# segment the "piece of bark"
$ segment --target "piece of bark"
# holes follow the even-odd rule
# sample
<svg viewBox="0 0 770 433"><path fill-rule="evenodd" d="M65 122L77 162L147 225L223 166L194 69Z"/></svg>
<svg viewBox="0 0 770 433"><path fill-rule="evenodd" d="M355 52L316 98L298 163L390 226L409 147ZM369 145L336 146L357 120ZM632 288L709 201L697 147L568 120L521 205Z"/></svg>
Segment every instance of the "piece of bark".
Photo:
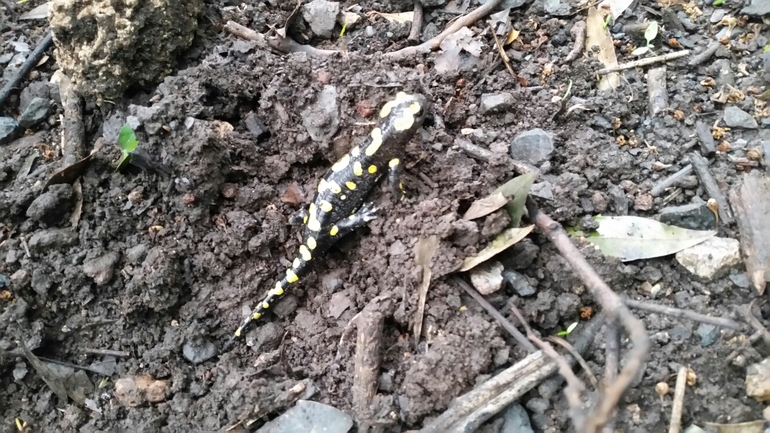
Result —
<svg viewBox="0 0 770 433"><path fill-rule="evenodd" d="M715 154L716 150L716 144L711 132L711 127L707 124L703 122L699 121L696 124L696 133L700 144L701 152L704 156L709 157Z"/></svg>
<svg viewBox="0 0 770 433"><path fill-rule="evenodd" d="M384 316L380 312L363 310L357 321L357 336L354 373L352 392L352 399L354 408L359 424L365 424L371 419L370 406L377 392L380 363L380 353L384 324Z"/></svg>
<svg viewBox="0 0 770 433"><path fill-rule="evenodd" d="M770 179L756 171L743 175L743 184L739 190L731 192L731 202L736 211L736 218L740 234L741 247L745 261L749 279L760 296L764 293L770 280L770 232L768 228L770 224Z"/></svg>
<svg viewBox="0 0 770 433"><path fill-rule="evenodd" d="M730 205L718 186L708 167L708 162L706 158L697 153L692 153L690 157L690 162L701 184L706 191L710 198L715 199L719 205L718 212L720 220L726 225L730 225L733 221L733 217Z"/></svg>
<svg viewBox="0 0 770 433"><path fill-rule="evenodd" d="M662 66L649 69L647 76L648 100L649 110L652 116L654 116L664 111L668 106L668 99L666 83L666 66Z"/></svg>

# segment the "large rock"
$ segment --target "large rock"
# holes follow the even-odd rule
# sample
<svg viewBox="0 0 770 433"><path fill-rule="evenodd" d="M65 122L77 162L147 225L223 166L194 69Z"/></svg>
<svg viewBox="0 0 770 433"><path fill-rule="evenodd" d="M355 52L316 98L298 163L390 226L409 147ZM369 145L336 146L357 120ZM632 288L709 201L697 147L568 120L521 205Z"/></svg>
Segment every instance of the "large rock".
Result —
<svg viewBox="0 0 770 433"><path fill-rule="evenodd" d="M738 265L741 261L739 241L728 238L712 237L701 243L676 253L675 258L682 266L692 273L705 280L709 281L719 277L725 273L734 266Z"/></svg>
<svg viewBox="0 0 770 433"><path fill-rule="evenodd" d="M160 81L173 70L176 56L190 46L197 29L197 18L203 8L203 0L155 0L151 2L140 2L132 0L52 0L48 17L56 48L57 64L70 79L75 90L82 95L95 100L100 104L106 99L119 99L125 89L135 83Z"/></svg>

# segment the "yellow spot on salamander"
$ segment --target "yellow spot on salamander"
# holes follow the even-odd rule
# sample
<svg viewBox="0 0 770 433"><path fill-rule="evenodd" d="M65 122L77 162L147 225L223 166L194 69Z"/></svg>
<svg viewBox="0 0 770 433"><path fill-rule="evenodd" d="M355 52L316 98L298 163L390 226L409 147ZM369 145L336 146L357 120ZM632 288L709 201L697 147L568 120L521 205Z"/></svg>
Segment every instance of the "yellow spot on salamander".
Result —
<svg viewBox="0 0 770 433"><path fill-rule="evenodd" d="M237 337L241 337L242 328L241 330L240 326L235 332L235 336Z"/></svg>
<svg viewBox="0 0 770 433"><path fill-rule="evenodd" d="M253 320L259 320L262 316L262 314L258 312L255 312L252 317Z"/></svg>
<svg viewBox="0 0 770 433"><path fill-rule="evenodd" d="M350 162L350 156L351 155L347 154L346 155L342 157L339 161L334 164L331 169L335 172L339 172L347 168Z"/></svg>
<svg viewBox="0 0 770 433"><path fill-rule="evenodd" d="M356 161L353 166L353 173L357 176L361 176L363 173L363 169L361 163L358 161Z"/></svg>
<svg viewBox="0 0 770 433"><path fill-rule="evenodd" d="M368 168L368 173L373 174L375 174L377 171L377 167L374 165L370 165Z"/></svg>
<svg viewBox="0 0 770 433"><path fill-rule="evenodd" d="M401 161L397 158L395 158L389 161L389 167L393 168L397 166L400 162Z"/></svg>
<svg viewBox="0 0 770 433"><path fill-rule="evenodd" d="M311 260L312 256L309 249L305 245L301 245L299 248L300 255L301 255L303 260L307 262Z"/></svg>
<svg viewBox="0 0 770 433"><path fill-rule="evenodd" d="M303 224L307 224L308 220L308 216L306 214L303 219Z"/></svg>
<svg viewBox="0 0 770 433"><path fill-rule="evenodd" d="M310 250L314 250L317 246L317 243L315 238L311 236L312 237L308 237L307 242L307 244Z"/></svg>
<svg viewBox="0 0 770 433"><path fill-rule="evenodd" d="M409 130L413 126L414 122L414 117L410 114L406 114L393 121L393 126L397 131L401 132Z"/></svg>
<svg viewBox="0 0 770 433"><path fill-rule="evenodd" d="M339 230L337 226L335 225L333 225L329 232L331 236L335 236L338 234Z"/></svg>
<svg viewBox="0 0 770 433"><path fill-rule="evenodd" d="M350 152L351 156L356 157L358 157L360 154L360 148L359 146L355 146Z"/></svg>
<svg viewBox="0 0 770 433"><path fill-rule="evenodd" d="M320 229L320 222L316 219L314 218L310 220L307 225L308 229L312 231L319 231Z"/></svg>
<svg viewBox="0 0 770 433"><path fill-rule="evenodd" d="M294 273L292 269L288 269L286 272L287 280L289 283L293 283L298 281L299 279L299 277Z"/></svg>
<svg viewBox="0 0 770 433"><path fill-rule="evenodd" d="M292 265L293 265L293 268L299 268L301 266L301 262L299 258L295 258Z"/></svg>
<svg viewBox="0 0 770 433"><path fill-rule="evenodd" d="M346 201L347 196L345 195L341 195L340 198L340 200L344 201L345 199Z"/></svg>
<svg viewBox="0 0 770 433"><path fill-rule="evenodd" d="M339 194L341 192L341 188L337 182L333 181L329 181L328 183L327 181L328 188L331 192L335 194Z"/></svg>
<svg viewBox="0 0 770 433"><path fill-rule="evenodd" d="M396 101L389 101L381 108L380 113L380 118L385 118L390 114L392 110L396 105Z"/></svg>
<svg viewBox="0 0 770 433"><path fill-rule="evenodd" d="M371 143L366 147L365 154L368 156L373 156L382 144L382 131L378 126L372 130L371 135Z"/></svg>
<svg viewBox="0 0 770 433"><path fill-rule="evenodd" d="M414 102L408 107L408 111L413 115L416 115L422 108L422 106L418 103L420 102Z"/></svg>
<svg viewBox="0 0 770 433"><path fill-rule="evenodd" d="M322 178L319 182L318 187L318 192L321 193L327 189L328 188L328 184L326 180Z"/></svg>
<svg viewBox="0 0 770 433"><path fill-rule="evenodd" d="M320 206L321 210L325 212L329 212L332 211L333 207L331 203L327 201L323 200L322 202L321 200Z"/></svg>
<svg viewBox="0 0 770 433"><path fill-rule="evenodd" d="M264 309L268 309L270 308L270 304L268 302L264 302L262 305L263 310Z"/></svg>
<svg viewBox="0 0 770 433"><path fill-rule="evenodd" d="M280 281L278 281L275 286L271 293L277 296L279 296L283 295L284 291Z"/></svg>
<svg viewBox="0 0 770 433"><path fill-rule="evenodd" d="M349 181L345 183L346 187L351 190L355 190L357 185L353 182L351 181Z"/></svg>

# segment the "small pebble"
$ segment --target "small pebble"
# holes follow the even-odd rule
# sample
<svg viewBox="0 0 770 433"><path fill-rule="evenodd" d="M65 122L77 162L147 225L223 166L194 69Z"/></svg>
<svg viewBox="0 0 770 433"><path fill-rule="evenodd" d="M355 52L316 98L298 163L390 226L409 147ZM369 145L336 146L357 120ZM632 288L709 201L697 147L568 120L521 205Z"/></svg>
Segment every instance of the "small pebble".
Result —
<svg viewBox="0 0 770 433"><path fill-rule="evenodd" d="M217 349L213 342L207 339L200 338L186 341L183 346L183 355L186 359L194 364L199 364L208 360L215 356L217 352Z"/></svg>

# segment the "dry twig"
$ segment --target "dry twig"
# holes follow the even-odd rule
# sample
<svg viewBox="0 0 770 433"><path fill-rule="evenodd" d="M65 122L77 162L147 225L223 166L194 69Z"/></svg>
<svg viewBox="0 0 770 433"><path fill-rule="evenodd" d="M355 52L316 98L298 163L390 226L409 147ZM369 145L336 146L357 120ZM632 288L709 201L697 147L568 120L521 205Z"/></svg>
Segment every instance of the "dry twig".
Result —
<svg viewBox="0 0 770 433"><path fill-rule="evenodd" d="M678 182L683 178L688 175L692 172L692 165L689 164L683 168L670 176L659 182L650 192L653 197L657 197L663 193L666 189L674 185Z"/></svg>
<svg viewBox="0 0 770 433"><path fill-rule="evenodd" d="M525 349L529 352L532 353L536 352L537 350L518 329L490 304L473 288L465 281L456 275L453 280L481 305L491 316L496 319L506 331ZM520 319L525 326L523 319Z"/></svg>
<svg viewBox="0 0 770 433"><path fill-rule="evenodd" d="M563 65L568 63L576 59L582 53L585 48L586 30L586 23L583 19L574 24L570 31L571 35L575 41L574 47L561 63Z"/></svg>
<svg viewBox="0 0 770 433"><path fill-rule="evenodd" d="M363 311L357 323L358 328L355 358L355 370L352 389L352 398L353 404L361 431L368 431L367 421L371 418L370 407L377 392L380 362L380 352L384 323L384 317L382 313L375 311Z"/></svg>
<svg viewBox="0 0 770 433"><path fill-rule="evenodd" d="M684 310L673 307L669 307L661 305L645 302L628 299L622 301L630 308L644 310L679 318L683 318L699 322L732 329L739 331L743 331L744 327L739 323L729 319L704 315L688 310Z"/></svg>
<svg viewBox="0 0 770 433"><path fill-rule="evenodd" d="M717 50L722 44L718 41L714 41L702 52L698 54L691 59L688 64L690 66L696 66L703 63L711 57Z"/></svg>
<svg viewBox="0 0 770 433"><path fill-rule="evenodd" d="M100 349L86 348L83 349L84 353L90 354L107 356L124 357L129 357L130 353L126 351L121 351L105 349Z"/></svg>
<svg viewBox="0 0 770 433"><path fill-rule="evenodd" d="M673 396L672 413L668 433L679 433L681 430L681 421L686 385L687 374L688 368L683 366L679 369L675 389L674 398Z"/></svg>
<svg viewBox="0 0 770 433"><path fill-rule="evenodd" d="M17 88L19 84L35 66L39 62L43 55L53 43L53 38L51 32L49 31L44 38L29 55L20 68L0 90L0 105L1 107L12 91Z"/></svg>
<svg viewBox="0 0 770 433"><path fill-rule="evenodd" d="M420 0L414 0L414 10L413 14L412 25L408 38L409 41L418 42L420 39L422 27L423 15L423 8Z"/></svg>
<svg viewBox="0 0 770 433"><path fill-rule="evenodd" d="M309 55L319 57L326 57L339 53L339 51L333 50L321 50L309 45L300 44L288 37L283 37L279 35L270 36L266 36L253 30L232 21L228 21L224 26L224 30L243 39L255 41L258 47L264 49L268 47L274 50L285 54L303 52Z"/></svg>
<svg viewBox="0 0 770 433"><path fill-rule="evenodd" d="M717 201L719 207L718 209L719 217L726 225L730 225L734 221L731 209L729 203L717 184L708 167L708 160L698 153L693 152L690 157L690 162L701 184L709 196Z"/></svg>
<svg viewBox="0 0 770 433"><path fill-rule="evenodd" d="M466 15L460 17L442 33L419 45L404 48L394 52L384 54L383 57L390 60L400 60L420 53L429 52L438 48L446 37L456 32L463 27L467 26L474 23L480 19L486 16L494 10L502 0L489 0L484 4Z"/></svg>
<svg viewBox="0 0 770 433"><path fill-rule="evenodd" d="M616 321L624 327L628 333L634 347L627 359L626 365L612 384L608 384L604 397L590 415L586 416L584 425L578 426L578 431L584 431L588 433L597 433L608 421L623 393L631 383L633 379L640 370L649 351L650 341L645 329L643 322L634 316L622 301L600 277L570 240L565 230L556 222L547 215L540 211L532 198L528 196L527 205L529 217L554 245L559 251L607 314L610 321Z"/></svg>
<svg viewBox="0 0 770 433"><path fill-rule="evenodd" d="M606 347L604 387L615 381L617 377L620 363L620 331L616 323L608 322L605 335ZM615 419L614 417L604 426L603 433L615 433Z"/></svg>
<svg viewBox="0 0 770 433"><path fill-rule="evenodd" d="M599 75L605 75L611 73L662 62L676 59L690 55L690 50L684 50L653 57L645 58L608 68L601 69L596 73Z"/></svg>

